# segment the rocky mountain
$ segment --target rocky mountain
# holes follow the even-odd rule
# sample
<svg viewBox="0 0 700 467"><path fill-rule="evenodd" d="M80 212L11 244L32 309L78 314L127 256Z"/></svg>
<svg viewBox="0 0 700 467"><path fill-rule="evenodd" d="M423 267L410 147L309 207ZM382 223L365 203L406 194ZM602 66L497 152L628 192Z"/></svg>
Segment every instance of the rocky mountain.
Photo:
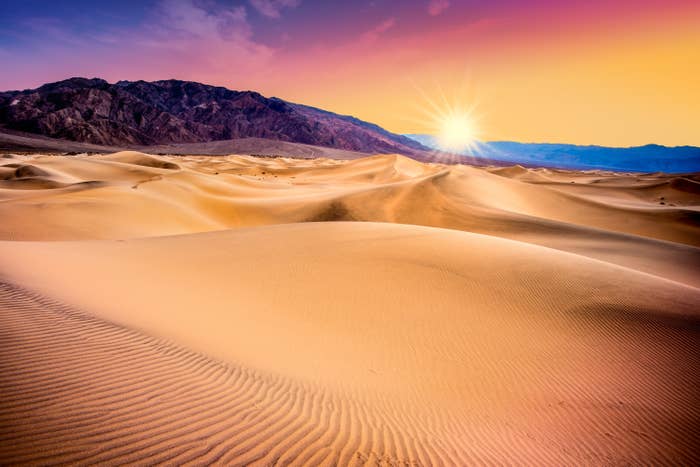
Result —
<svg viewBox="0 0 700 467"><path fill-rule="evenodd" d="M150 82L142 81L120 81L113 84L101 79L72 78L30 90L0 92L0 126L12 130L85 143L113 146L141 146L178 143L196 143L252 137L263 138L371 153L397 152L406 154L419 153L427 149L416 141L387 131L378 126L349 116L345 116L275 98L267 98L254 91L238 91L186 81L170 80Z"/></svg>
<svg viewBox="0 0 700 467"><path fill-rule="evenodd" d="M700 147L690 146L669 147L653 144L628 148L590 145L581 145L546 143L523 143L507 141L494 141L490 142L479 142L463 153L464 156L480 158L507 164L516 164L574 169L601 169L617 171L682 173L700 171ZM422 134L406 135L426 146L439 150L441 145L434 136Z"/></svg>

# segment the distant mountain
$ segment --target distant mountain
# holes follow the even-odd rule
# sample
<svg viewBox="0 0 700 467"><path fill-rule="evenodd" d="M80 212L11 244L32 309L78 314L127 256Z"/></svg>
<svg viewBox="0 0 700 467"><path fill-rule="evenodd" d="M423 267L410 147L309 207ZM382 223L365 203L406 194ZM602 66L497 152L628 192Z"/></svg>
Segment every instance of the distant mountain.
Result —
<svg viewBox="0 0 700 467"><path fill-rule="evenodd" d="M467 151L462 155L489 159L497 162L577 169L602 169L618 171L683 173L700 171L700 148L692 146L669 147L652 144L638 147L620 148L597 146L584 146L564 144L534 143L502 142L485 142L476 144L472 150ZM412 134L407 136L431 148L439 149L439 144L432 135Z"/></svg>
<svg viewBox="0 0 700 467"><path fill-rule="evenodd" d="M0 92L0 126L7 129L78 142L110 146L140 146L182 143L197 143L253 137L300 143L371 153L422 153L426 148L416 141L387 131L376 125L348 116L344 116L275 98L267 98L254 91L237 91L187 81L171 80L150 82L142 81L121 81L113 84L101 79L72 78L30 90Z"/></svg>

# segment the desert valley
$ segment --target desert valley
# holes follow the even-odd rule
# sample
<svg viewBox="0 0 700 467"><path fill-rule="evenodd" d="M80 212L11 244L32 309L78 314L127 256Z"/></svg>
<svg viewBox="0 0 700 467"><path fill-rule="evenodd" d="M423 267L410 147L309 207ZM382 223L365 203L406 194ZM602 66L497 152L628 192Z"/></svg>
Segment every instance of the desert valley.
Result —
<svg viewBox="0 0 700 467"><path fill-rule="evenodd" d="M516 457L526 463L697 462L700 304L699 177L423 163L395 154L346 160L240 156L156 156L132 151L90 156L4 155L0 169L2 349L1 458L4 463L169 463L383 465L500 463Z"/></svg>

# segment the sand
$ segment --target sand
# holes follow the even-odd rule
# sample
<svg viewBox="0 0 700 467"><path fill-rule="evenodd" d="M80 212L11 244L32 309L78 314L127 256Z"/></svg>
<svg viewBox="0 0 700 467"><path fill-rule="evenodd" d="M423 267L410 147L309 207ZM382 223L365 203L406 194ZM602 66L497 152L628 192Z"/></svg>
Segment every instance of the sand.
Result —
<svg viewBox="0 0 700 467"><path fill-rule="evenodd" d="M700 462L700 285L699 184L697 175L680 176L425 164L392 154L347 161L248 157L161 157L125 151L100 157L16 156L1 160L0 186L0 463L139 463L349 465L580 464L641 463L696 464Z"/></svg>

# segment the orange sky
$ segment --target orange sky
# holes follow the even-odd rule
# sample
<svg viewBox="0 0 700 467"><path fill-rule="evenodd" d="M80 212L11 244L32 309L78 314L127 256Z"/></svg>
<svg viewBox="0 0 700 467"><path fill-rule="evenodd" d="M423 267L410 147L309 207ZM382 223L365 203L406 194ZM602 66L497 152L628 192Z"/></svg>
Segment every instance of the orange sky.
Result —
<svg viewBox="0 0 700 467"><path fill-rule="evenodd" d="M357 116L401 133L429 133L435 131L434 123L425 111L431 99L439 106L476 107L475 114L481 140L506 140L625 146L653 143L671 145L700 145L700 16L696 8L682 11L642 15L627 23L601 20L575 28L569 23L562 30L538 32L530 23L525 27L507 19L481 22L420 37L402 36L387 39L381 44L357 44L340 49L319 50L304 56L289 57L296 64L284 63L281 67L292 72L295 79L270 85L271 94ZM324 69L316 68L316 63L324 63Z"/></svg>
<svg viewBox="0 0 700 467"><path fill-rule="evenodd" d="M630 146L650 143L700 146L700 3L696 0L383 0L332 2L325 0L156 0L109 2L78 0L55 2L37 0L41 8L32 7L32 2L11 2L0 16L0 61L11 66L0 67L0 89L24 89L73 76L100 77L110 81L176 79L193 80L240 90L249 90L362 118L398 133L436 133L432 106L474 108L479 139Z"/></svg>

